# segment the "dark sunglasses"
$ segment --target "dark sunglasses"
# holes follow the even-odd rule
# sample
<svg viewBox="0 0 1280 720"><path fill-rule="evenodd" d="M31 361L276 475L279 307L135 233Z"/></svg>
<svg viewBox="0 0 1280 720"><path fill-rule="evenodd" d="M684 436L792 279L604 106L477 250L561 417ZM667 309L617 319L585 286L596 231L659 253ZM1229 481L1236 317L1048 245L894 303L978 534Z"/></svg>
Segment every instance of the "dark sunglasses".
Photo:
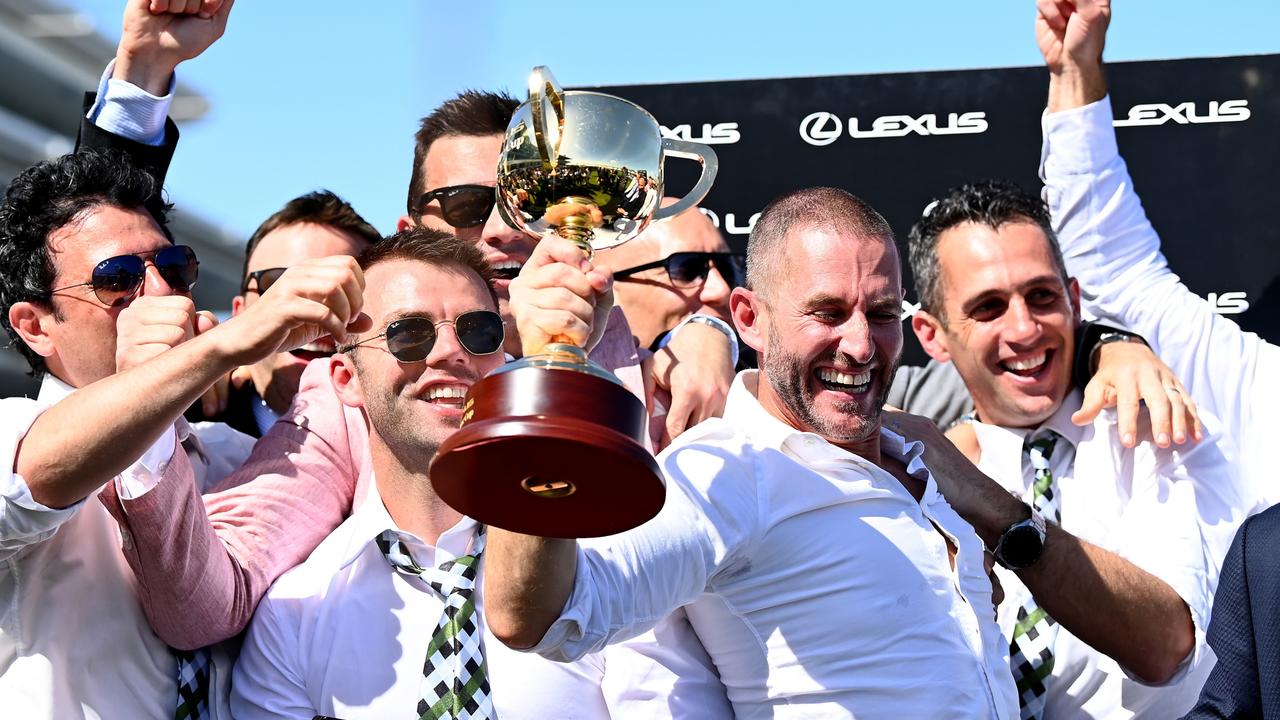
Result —
<svg viewBox="0 0 1280 720"><path fill-rule="evenodd" d="M433 201L439 201L442 217L448 224L456 228L469 228L484 224L493 210L496 200L495 188L491 186L466 184L439 188L425 193L420 197L415 209L420 215L424 214L426 206Z"/></svg>
<svg viewBox="0 0 1280 720"><path fill-rule="evenodd" d="M286 269L281 267L269 268L248 273L242 284L241 293L254 292L260 294L264 293L282 276ZM251 288L249 286L250 281L255 282L255 287Z"/></svg>
<svg viewBox="0 0 1280 720"><path fill-rule="evenodd" d="M743 255L729 252L676 252L663 259L618 271L613 274L614 279L625 281L635 274L660 267L666 269L671 285L681 288L690 288L705 282L709 273L709 268L713 265L724 279L731 287L739 284L745 274L745 259Z"/></svg>
<svg viewBox="0 0 1280 720"><path fill-rule="evenodd" d="M500 314L487 310L477 310L461 313L453 320L434 321L424 317L408 317L391 322L383 333L365 339L343 348L341 352L347 352L372 341L385 337L387 349L399 362L406 363L419 362L428 357L438 337L437 328L443 325L452 325L463 348L473 355L480 356L492 354L501 348L504 340L504 327Z"/></svg>
<svg viewBox="0 0 1280 720"><path fill-rule="evenodd" d="M151 253L110 257L98 263L93 269L90 281L57 288L50 292L55 293L78 287L91 286L95 295L100 302L109 307L123 306L132 300L144 282L148 257L160 275L173 290L183 293L190 292L198 278L198 262L194 249L184 245L173 245Z"/></svg>

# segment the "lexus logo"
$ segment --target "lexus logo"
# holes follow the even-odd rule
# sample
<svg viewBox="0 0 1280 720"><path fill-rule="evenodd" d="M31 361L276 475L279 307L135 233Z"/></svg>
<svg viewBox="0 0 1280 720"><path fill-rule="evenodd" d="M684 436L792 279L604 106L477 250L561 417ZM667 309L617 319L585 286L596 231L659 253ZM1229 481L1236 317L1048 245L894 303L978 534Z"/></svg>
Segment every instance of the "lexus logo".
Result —
<svg viewBox="0 0 1280 720"><path fill-rule="evenodd" d="M808 143L815 146L824 146L832 143L843 133L843 124L840 118L829 112L819 111L810 114L802 120L799 128L801 137Z"/></svg>
<svg viewBox="0 0 1280 720"><path fill-rule="evenodd" d="M875 118L864 128L858 117L849 117L847 125L849 138L858 139L902 137L913 133L922 136L977 134L987 132L988 122L984 112L973 111L961 113L947 113L944 122L940 122L937 114L930 113L918 116L904 115L886 115ZM830 112L820 111L808 115L800 122L799 131L802 139L811 145L822 146L831 144L844 133L845 123L838 117Z"/></svg>

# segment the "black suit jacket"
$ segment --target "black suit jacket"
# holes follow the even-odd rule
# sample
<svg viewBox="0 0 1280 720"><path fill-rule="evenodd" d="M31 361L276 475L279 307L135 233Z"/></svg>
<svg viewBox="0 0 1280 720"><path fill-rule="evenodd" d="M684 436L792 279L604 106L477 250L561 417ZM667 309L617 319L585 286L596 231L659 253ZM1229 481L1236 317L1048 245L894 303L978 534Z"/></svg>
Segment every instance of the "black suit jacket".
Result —
<svg viewBox="0 0 1280 720"><path fill-rule="evenodd" d="M1280 552L1280 505L1249 519L1242 525L1224 562L1207 639L1218 659L1203 689L1197 705L1185 718L1196 720L1219 719L1280 718Z"/></svg>
<svg viewBox="0 0 1280 720"><path fill-rule="evenodd" d="M190 422L210 421L223 423L240 432L255 438L261 438L262 434L255 419L253 407L262 401L251 381L238 388L233 384L229 390L227 408L214 416L206 416L199 401L193 404L184 414L185 419Z"/></svg>
<svg viewBox="0 0 1280 720"><path fill-rule="evenodd" d="M166 117L164 143L159 146L146 145L111 133L96 126L87 117L87 112L96 100L96 93L88 92L85 96L80 116L80 128L76 142L75 151L86 150L114 150L126 154L134 164L150 173L156 181L156 193L148 202L148 210L155 214L163 204L162 191L168 169L177 145L179 134L176 124Z"/></svg>

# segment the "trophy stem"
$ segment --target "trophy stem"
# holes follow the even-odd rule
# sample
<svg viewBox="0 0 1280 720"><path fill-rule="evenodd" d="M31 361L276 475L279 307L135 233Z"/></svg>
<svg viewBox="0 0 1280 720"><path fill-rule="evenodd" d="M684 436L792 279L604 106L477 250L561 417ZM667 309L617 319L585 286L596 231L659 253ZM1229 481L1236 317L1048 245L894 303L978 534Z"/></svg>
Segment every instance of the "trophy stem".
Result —
<svg viewBox="0 0 1280 720"><path fill-rule="evenodd" d="M567 196L560 199L553 207L566 207L567 211L560 223L554 230L557 235L572 242L585 252L588 261L592 258L594 251L591 242L594 236L594 230L596 223L592 214L599 214L599 210L594 202L588 198L581 196Z"/></svg>

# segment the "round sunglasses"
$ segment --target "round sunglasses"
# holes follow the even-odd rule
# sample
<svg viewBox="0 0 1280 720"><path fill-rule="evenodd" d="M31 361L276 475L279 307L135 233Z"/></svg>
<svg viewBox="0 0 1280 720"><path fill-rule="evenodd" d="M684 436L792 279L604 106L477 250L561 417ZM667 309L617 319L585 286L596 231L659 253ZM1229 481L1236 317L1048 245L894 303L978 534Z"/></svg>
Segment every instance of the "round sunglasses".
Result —
<svg viewBox="0 0 1280 720"><path fill-rule="evenodd" d="M136 295L144 282L148 258L159 274L172 289L181 293L190 292L197 280L199 263L193 248L183 245L173 245L154 252L110 257L100 262L94 267L89 281L53 289L52 294L79 287L90 286L99 302L109 307L118 307L129 303Z"/></svg>
<svg viewBox="0 0 1280 720"><path fill-rule="evenodd" d="M489 310L477 310L462 313L452 320L435 321L426 317L406 317L391 322L383 332L342 348L340 352L347 352L380 338L385 338L388 352L400 363L420 362L428 357L438 338L438 328L443 325L452 325L461 346L471 354L477 356L490 355L502 348L504 337L504 327L500 314Z"/></svg>
<svg viewBox="0 0 1280 720"><path fill-rule="evenodd" d="M731 287L739 284L745 275L745 259L743 255L729 252L690 252L674 252L663 259L617 271L613 275L615 280L626 281L632 276L644 271L659 268L665 268L671 285L680 288L689 288L697 286L706 281L711 266L714 266L723 278Z"/></svg>
<svg viewBox="0 0 1280 720"><path fill-rule="evenodd" d="M415 208L420 216L425 213L426 206L434 201L438 201L441 209L441 214L446 223L456 228L469 228L484 224L493 210L496 200L496 192L494 187L474 184L465 184L439 188L425 193L420 198Z"/></svg>

